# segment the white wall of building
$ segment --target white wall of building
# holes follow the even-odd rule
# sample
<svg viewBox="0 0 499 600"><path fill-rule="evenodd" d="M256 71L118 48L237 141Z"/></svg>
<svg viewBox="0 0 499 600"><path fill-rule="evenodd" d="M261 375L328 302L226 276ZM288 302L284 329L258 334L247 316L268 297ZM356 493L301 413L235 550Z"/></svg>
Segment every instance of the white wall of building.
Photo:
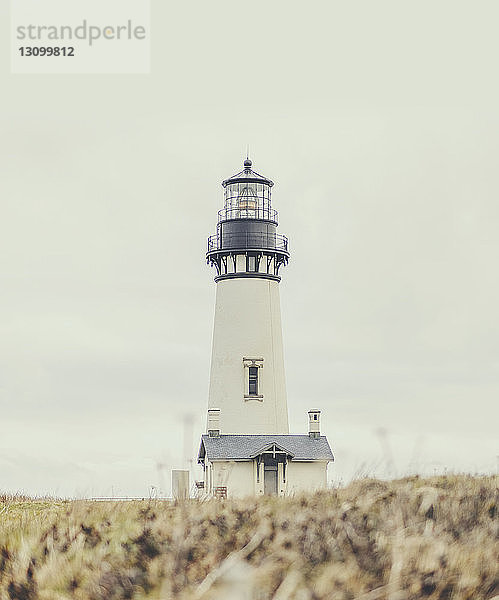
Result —
<svg viewBox="0 0 499 600"><path fill-rule="evenodd" d="M310 492L327 487L327 461L314 461L312 462L290 462L287 466L287 494L290 495L301 492Z"/></svg>
<svg viewBox="0 0 499 600"><path fill-rule="evenodd" d="M266 279L252 278L237 278L219 281L217 287L208 408L219 408L221 412L221 434L289 434L285 381L279 287L278 282ZM263 358L263 368L259 369L259 393L263 395L263 399L245 399L245 368L243 358Z"/></svg>
<svg viewBox="0 0 499 600"><path fill-rule="evenodd" d="M212 494L215 487L227 487L227 497L238 497L253 496L255 493L255 471L253 461L247 461L243 462L235 461L214 461L212 473L213 479L213 483Z"/></svg>
<svg viewBox="0 0 499 600"><path fill-rule="evenodd" d="M180 500L189 498L190 490L190 474L188 470L172 470L172 495L175 500Z"/></svg>
<svg viewBox="0 0 499 600"><path fill-rule="evenodd" d="M264 465L260 465L260 477L257 483L256 461L214 461L210 466L211 479L206 488L207 495L213 495L216 487L227 487L227 497L234 497L259 496L264 494ZM288 462L286 469L286 478L284 482L282 464L279 464L278 473L278 495L282 496L291 495L302 492L310 492L327 488L327 461L312 461L310 462Z"/></svg>

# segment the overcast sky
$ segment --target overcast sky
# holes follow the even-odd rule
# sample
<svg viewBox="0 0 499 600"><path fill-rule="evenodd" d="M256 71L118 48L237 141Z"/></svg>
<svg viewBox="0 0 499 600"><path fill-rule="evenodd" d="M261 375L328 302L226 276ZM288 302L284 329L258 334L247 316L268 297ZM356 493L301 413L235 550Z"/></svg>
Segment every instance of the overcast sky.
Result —
<svg viewBox="0 0 499 600"><path fill-rule="evenodd" d="M291 432L306 433L308 408L323 409L323 428L337 457L329 477L335 482L366 474L383 476L450 471L496 472L498 459L499 335L499 180L499 86L497 74L499 8L496 1L339 1L167 2L153 0L152 74L148 75L10 75L8 54L0 58L0 278L0 490L67 495L147 495L152 484L169 493L169 469L183 467L184 421L194 415L193 456L205 423L215 290L214 275L205 263L206 237L215 232L217 210L223 206L221 181L241 169L248 143L255 170L274 180L273 205L280 213L279 231L290 237L291 262L282 273L281 298ZM2 35L9 36L6 3L0 5Z"/></svg>

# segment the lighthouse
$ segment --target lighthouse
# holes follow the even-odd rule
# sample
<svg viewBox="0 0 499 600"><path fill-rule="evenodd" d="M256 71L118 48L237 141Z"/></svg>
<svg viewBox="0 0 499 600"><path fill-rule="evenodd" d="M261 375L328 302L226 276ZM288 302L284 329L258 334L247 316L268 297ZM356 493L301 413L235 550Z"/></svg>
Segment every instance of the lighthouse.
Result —
<svg viewBox="0 0 499 600"><path fill-rule="evenodd" d="M312 489L325 486L327 463L334 459L327 439L320 435L320 410L309 411L309 435L289 435L279 288L282 272L290 257L287 237L277 232L279 215L272 205L273 181L255 171L251 160L247 157L241 171L222 182L224 193L224 206L219 212L216 233L208 238L207 263L215 269L216 295L206 434L202 436L198 459L204 470L204 480L198 485L205 495L234 496L269 494L282 495L300 489Z"/></svg>
<svg viewBox="0 0 499 600"><path fill-rule="evenodd" d="M224 206L218 213L217 233L208 239L207 261L216 269L216 299L208 408L220 410L220 423L223 433L240 434L251 432L256 434L275 433L285 434L289 433L284 366L279 290L280 274L289 257L287 238L277 232L278 216L271 204L272 181L253 171L251 160L246 159L243 170L222 183L224 190Z"/></svg>

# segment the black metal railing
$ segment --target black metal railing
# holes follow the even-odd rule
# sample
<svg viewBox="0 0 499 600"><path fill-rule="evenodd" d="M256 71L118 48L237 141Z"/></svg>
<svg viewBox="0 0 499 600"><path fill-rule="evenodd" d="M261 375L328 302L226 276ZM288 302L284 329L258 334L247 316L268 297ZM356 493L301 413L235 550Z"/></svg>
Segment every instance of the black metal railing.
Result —
<svg viewBox="0 0 499 600"><path fill-rule="evenodd" d="M243 232L239 233L216 234L208 237L208 252L219 250L242 249L267 249L288 252L288 241L287 237L281 234L274 233L256 232Z"/></svg>
<svg viewBox="0 0 499 600"><path fill-rule="evenodd" d="M247 219L268 220L277 222L278 213L275 209L257 207L255 208L243 208L239 207L237 208L224 208L218 212L218 221L242 219Z"/></svg>

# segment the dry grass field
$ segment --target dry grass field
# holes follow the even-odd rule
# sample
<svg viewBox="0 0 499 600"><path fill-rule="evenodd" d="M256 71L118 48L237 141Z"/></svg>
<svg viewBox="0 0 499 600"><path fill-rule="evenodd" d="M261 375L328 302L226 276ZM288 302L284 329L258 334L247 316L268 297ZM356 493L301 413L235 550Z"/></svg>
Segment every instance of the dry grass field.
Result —
<svg viewBox="0 0 499 600"><path fill-rule="evenodd" d="M455 600L488 600L499 595L498 553L499 531L497 477L448 476L422 479L416 477L390 482L368 479L355 481L345 488L289 498L264 498L239 501L189 501L178 505L157 501L107 502L42 500L0 495L0 600L30 600L207 599L386 600L438 599Z"/></svg>

